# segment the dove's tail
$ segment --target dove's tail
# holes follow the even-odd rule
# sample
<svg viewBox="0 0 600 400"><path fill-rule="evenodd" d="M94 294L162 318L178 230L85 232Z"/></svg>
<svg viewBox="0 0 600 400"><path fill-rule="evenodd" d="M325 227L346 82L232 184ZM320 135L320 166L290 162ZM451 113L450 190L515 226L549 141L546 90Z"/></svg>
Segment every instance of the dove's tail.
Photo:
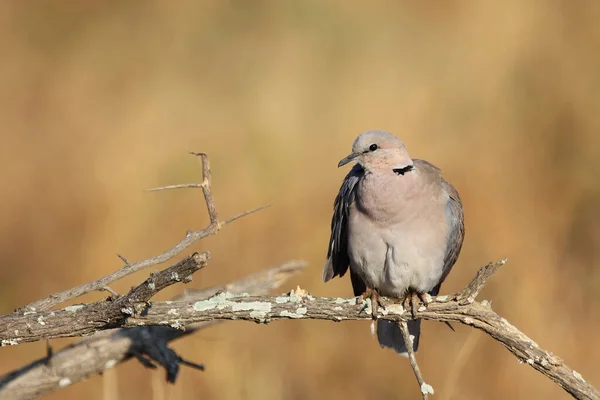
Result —
<svg viewBox="0 0 600 400"><path fill-rule="evenodd" d="M380 346L389 348L406 357L408 356L406 345L405 345L400 327L397 322L386 320L377 320L377 336ZM409 320L407 324L410 336L413 338L413 348L416 353L418 349L420 332L421 320Z"/></svg>

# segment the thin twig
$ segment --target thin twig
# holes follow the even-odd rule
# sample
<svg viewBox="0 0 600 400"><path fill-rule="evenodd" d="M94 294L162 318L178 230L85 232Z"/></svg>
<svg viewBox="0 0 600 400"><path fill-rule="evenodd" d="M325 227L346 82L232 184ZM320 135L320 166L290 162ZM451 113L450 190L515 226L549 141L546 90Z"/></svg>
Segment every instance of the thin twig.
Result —
<svg viewBox="0 0 600 400"><path fill-rule="evenodd" d="M129 262L125 257L120 254L117 254L118 258L119 258L123 261L126 266L129 266Z"/></svg>
<svg viewBox="0 0 600 400"><path fill-rule="evenodd" d="M190 188L201 188L202 186L201 184L193 183L189 183L187 184L180 184L170 185L158 187L147 189L144 191L151 192L167 190L175 189Z"/></svg>
<svg viewBox="0 0 600 400"><path fill-rule="evenodd" d="M410 334L408 329L407 322L403 321L399 323L399 325L403 338L407 351L411 367L412 368L420 388L421 395L424 400L428 400L428 394L434 394L433 388L430 385L426 384L423 377L417 362L415 354L413 345L414 339Z"/></svg>
<svg viewBox="0 0 600 400"><path fill-rule="evenodd" d="M106 291L110 293L113 297L119 297L119 294L111 288L109 286L105 286L101 288L102 291Z"/></svg>
<svg viewBox="0 0 600 400"><path fill-rule="evenodd" d="M243 212L233 216L228 219L224 221L219 223L221 228L222 227L245 216L254 213L271 206L271 204L265 204L267 205L262 205L252 209Z"/></svg>
<svg viewBox="0 0 600 400"><path fill-rule="evenodd" d="M198 370L203 371L205 370L205 366L202 364L200 364L185 360L184 359L180 357L178 361L179 361L180 364L185 365Z"/></svg>
<svg viewBox="0 0 600 400"><path fill-rule="evenodd" d="M210 224L215 226L217 230L219 229L218 220L218 214L215 205L211 188L211 179L210 162L207 154L202 152L191 152L190 154L200 157L202 169L203 180L201 186L204 196L207 209L210 219Z"/></svg>

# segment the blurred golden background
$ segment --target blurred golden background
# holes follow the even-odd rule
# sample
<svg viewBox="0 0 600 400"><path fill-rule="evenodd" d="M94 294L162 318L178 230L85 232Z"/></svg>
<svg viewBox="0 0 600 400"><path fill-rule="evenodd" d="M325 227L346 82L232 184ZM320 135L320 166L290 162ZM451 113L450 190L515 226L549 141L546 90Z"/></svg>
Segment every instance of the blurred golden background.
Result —
<svg viewBox="0 0 600 400"><path fill-rule="evenodd" d="M212 251L211 264L187 287L203 287L223 283L296 257L309 261L309 268L283 291L299 285L317 296L351 296L349 277L322 284L321 271L326 252L333 200L347 169L336 169L337 161L347 154L356 135L368 129L387 129L404 140L411 155L437 164L463 196L467 235L461 256L441 293L457 292L488 260L509 259L479 298L491 300L496 311L599 387L600 247L600 3L596 1L414 2L278 1L81 2L66 0L49 2L8 1L0 3L0 182L0 313L5 313L49 294L98 278L122 266L115 253L136 261L154 255L180 240L186 230L204 227L208 220L199 190L144 193L148 187L201 180L198 163L187 151L208 151L212 161L215 199L222 219L267 202L274 206L241 220L193 247ZM264 326L236 321L208 329L174 344L184 357L208 366L204 373L184 368L176 385L166 385L163 370L149 371L134 361L45 397L49 399L309 399L418 398L418 388L407 360L379 347L366 322L344 323L285 321ZM425 321L418 358L426 380L436 389L436 399L569 398L562 390L479 331L458 325L454 333L443 325ZM5 373L44 355L44 342L0 349L0 373ZM146 270L113 286L121 292L148 276ZM161 294L162 300L184 290L180 284ZM73 340L53 340L56 349ZM102 298L97 292L83 300Z"/></svg>

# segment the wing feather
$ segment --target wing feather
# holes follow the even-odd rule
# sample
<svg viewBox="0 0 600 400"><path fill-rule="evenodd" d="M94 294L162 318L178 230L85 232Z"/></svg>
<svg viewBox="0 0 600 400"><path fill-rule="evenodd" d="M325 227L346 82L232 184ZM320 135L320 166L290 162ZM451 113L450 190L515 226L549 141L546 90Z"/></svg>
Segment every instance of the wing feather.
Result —
<svg viewBox="0 0 600 400"><path fill-rule="evenodd" d="M334 211L331 223L331 233L327 256L323 271L323 279L325 283L336 276L342 277L347 271L349 266L348 245L348 228L349 210L355 199L355 191L357 184L365 173L360 165L356 164L346 176L342 184L339 192L334 202Z"/></svg>
<svg viewBox="0 0 600 400"><path fill-rule="evenodd" d="M443 273L439 283L429 294L436 296L438 294L441 286L457 260L461 250L464 238L464 218L462 202L456 189L448 182L442 179L442 185L444 189L448 194L449 198L446 204L446 216L450 225L450 228L447 240L447 248L444 260Z"/></svg>

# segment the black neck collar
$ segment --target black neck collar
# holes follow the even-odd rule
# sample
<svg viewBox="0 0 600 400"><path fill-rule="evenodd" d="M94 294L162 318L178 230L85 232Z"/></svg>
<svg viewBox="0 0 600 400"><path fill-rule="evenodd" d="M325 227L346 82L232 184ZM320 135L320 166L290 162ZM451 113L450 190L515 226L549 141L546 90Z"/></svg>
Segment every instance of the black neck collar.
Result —
<svg viewBox="0 0 600 400"><path fill-rule="evenodd" d="M397 174L402 175L402 176L407 172L414 170L414 165L408 165L408 166L401 168L397 168L392 170Z"/></svg>

